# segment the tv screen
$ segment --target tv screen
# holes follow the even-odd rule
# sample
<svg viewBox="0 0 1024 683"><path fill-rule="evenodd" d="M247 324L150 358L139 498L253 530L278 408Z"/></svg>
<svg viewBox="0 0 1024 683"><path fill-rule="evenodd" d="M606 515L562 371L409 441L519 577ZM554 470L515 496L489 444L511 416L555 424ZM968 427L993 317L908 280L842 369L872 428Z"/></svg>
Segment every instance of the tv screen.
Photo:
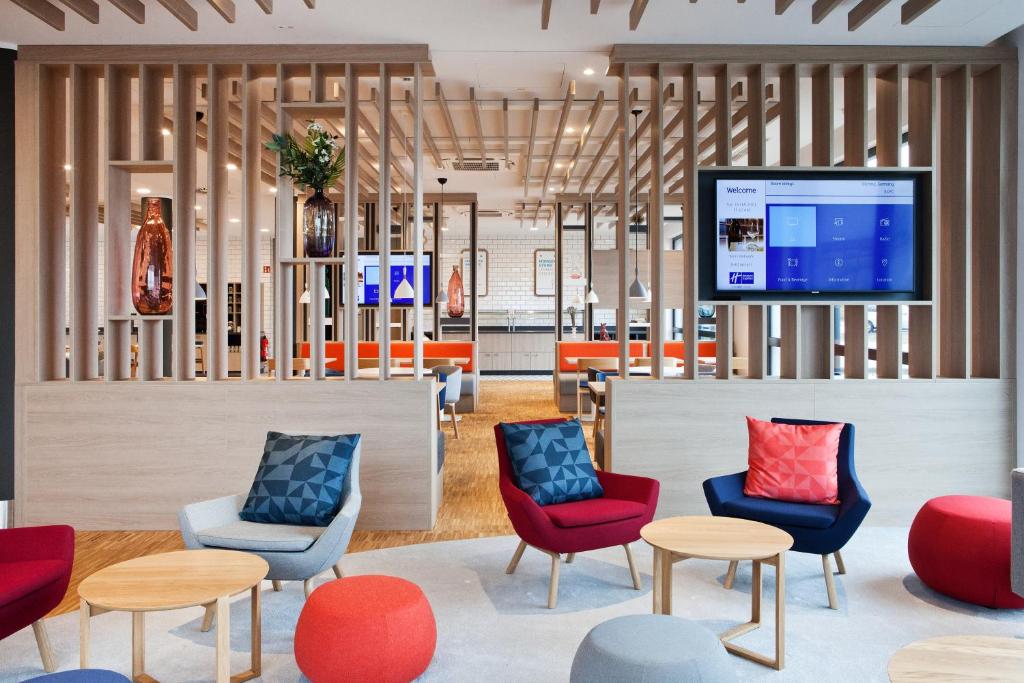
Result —
<svg viewBox="0 0 1024 683"><path fill-rule="evenodd" d="M363 252L358 255L358 280L357 301L359 305L377 306L380 300L381 276L379 253ZM413 298L399 298L394 295L403 280L414 286L413 254L404 252L392 252L390 258L390 267L389 288L392 306L413 306ZM425 307L429 307L433 302L431 264L431 253L423 252L423 301Z"/></svg>
<svg viewBox="0 0 1024 683"><path fill-rule="evenodd" d="M700 176L701 251L710 257L701 259L702 299L778 298L914 298L921 297L925 224L929 211L925 199L930 183L926 172L843 170L709 172ZM705 276L711 270L713 283Z"/></svg>

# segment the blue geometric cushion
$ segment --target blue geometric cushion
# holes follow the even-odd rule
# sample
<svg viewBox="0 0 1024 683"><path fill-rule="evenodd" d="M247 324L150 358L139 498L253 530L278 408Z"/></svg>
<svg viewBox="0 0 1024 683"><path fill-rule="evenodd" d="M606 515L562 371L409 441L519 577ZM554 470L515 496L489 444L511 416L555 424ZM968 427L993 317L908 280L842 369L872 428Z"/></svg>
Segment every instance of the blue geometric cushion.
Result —
<svg viewBox="0 0 1024 683"><path fill-rule="evenodd" d="M536 424L501 424L516 483L519 488L528 494L540 506L590 499L603 496L603 491L593 467L580 422L576 418L558 423Z"/></svg>
<svg viewBox="0 0 1024 683"><path fill-rule="evenodd" d="M291 435L270 431L267 436L263 457L244 506L240 513L241 519L251 522L311 526L328 526L341 506L342 490L360 434L323 436Z"/></svg>

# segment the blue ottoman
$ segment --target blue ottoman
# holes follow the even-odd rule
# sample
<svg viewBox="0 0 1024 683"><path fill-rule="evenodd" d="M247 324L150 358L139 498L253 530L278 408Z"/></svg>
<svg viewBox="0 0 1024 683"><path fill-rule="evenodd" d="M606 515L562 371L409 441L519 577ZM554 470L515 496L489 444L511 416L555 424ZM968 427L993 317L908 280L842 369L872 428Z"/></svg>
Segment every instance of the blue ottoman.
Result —
<svg viewBox="0 0 1024 683"><path fill-rule="evenodd" d="M672 616L651 614L617 617L596 626L587 635L576 652L571 671L570 683L612 683L631 680L653 683L730 683L737 681L730 658L716 634L696 623Z"/></svg>
<svg viewBox="0 0 1024 683"><path fill-rule="evenodd" d="M72 670L50 674L31 679L29 683L131 683L130 679L118 673L106 670L92 669L85 669L81 670Z"/></svg>

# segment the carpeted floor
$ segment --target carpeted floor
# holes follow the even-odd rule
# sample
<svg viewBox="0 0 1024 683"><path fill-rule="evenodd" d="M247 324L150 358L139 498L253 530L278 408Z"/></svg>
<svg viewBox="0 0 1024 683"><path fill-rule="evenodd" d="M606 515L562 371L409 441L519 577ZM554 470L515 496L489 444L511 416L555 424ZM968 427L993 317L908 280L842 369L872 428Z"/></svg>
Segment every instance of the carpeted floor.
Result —
<svg viewBox="0 0 1024 683"><path fill-rule="evenodd" d="M547 557L528 549L515 576L503 573L517 540L507 536L368 551L345 556L342 563L348 574L380 573L401 576L421 585L435 610L439 636L436 655L423 681L566 682L575 650L590 627L616 615L650 613L650 549L640 541L633 546L643 573L643 590L632 590L622 549L616 548L580 555L574 564L563 566L558 609L545 609L549 566ZM786 668L780 673L731 657L740 681L838 681L856 683L887 680L886 665L895 650L919 638L951 634L984 634L1024 637L1024 612L987 610L941 597L923 586L912 573L906 557L906 529L863 528L844 551L848 574L836 577L841 609L829 611L818 557L791 553L787 559L786 630ZM147 664L150 673L162 681L212 681L215 634L199 632L200 608L151 615L147 620ZM675 565L674 614L693 619L718 632L749 618L750 564L743 564L732 592L721 587L727 563L693 560ZM265 589L263 603L264 681L302 681L292 655L294 625L303 603L300 585L290 583L281 594ZM94 664L125 672L130 670L130 619L122 613L96 616L92 624ZM0 642L0 682L21 681L41 671L30 628ZM61 670L77 666L78 620L72 613L49 620L50 634ZM247 598L240 598L232 608L233 669L241 671L248 657L249 623ZM773 634L769 624L739 640L753 649L769 651ZM765 577L765 609L774 610L774 574L768 567Z"/></svg>

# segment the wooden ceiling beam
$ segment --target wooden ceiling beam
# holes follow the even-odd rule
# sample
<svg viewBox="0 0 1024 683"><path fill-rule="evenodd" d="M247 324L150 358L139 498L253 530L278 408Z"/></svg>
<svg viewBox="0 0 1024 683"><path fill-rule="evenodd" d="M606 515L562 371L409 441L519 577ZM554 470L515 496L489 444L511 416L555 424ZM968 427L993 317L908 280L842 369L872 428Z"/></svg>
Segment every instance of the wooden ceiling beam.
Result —
<svg viewBox="0 0 1024 683"><path fill-rule="evenodd" d="M551 12L552 0L542 0L541 13L541 26L542 30L547 30L549 26L550 16Z"/></svg>
<svg viewBox="0 0 1024 683"><path fill-rule="evenodd" d="M812 6L812 24L820 24L831 12L839 7L844 0L816 0Z"/></svg>
<svg viewBox="0 0 1024 683"><path fill-rule="evenodd" d="M629 15L629 31L636 31L648 4L648 0L633 0Z"/></svg>
<svg viewBox="0 0 1024 683"><path fill-rule="evenodd" d="M267 14L272 14L273 10L273 0L255 0L256 4Z"/></svg>
<svg viewBox="0 0 1024 683"><path fill-rule="evenodd" d="M217 11L226 22L231 23L235 23L235 5L234 0L208 0L209 4Z"/></svg>
<svg viewBox="0 0 1024 683"><path fill-rule="evenodd" d="M65 31L65 17L64 12L52 4L47 0L12 0L13 3L20 7L58 31Z"/></svg>
<svg viewBox="0 0 1024 683"><path fill-rule="evenodd" d="M785 13L794 2L796 0L775 0L774 7L774 13L777 15L781 15Z"/></svg>
<svg viewBox="0 0 1024 683"><path fill-rule="evenodd" d="M424 137L437 169L443 169L443 158L438 148L435 140L425 118L422 123ZM405 104L411 118L415 120L415 102L411 91L407 90L405 94Z"/></svg>
<svg viewBox="0 0 1024 683"><path fill-rule="evenodd" d="M486 162L487 158L487 153L482 118L478 101L476 96L474 87L470 87L469 94L472 114L479 152L480 158L482 162Z"/></svg>
<svg viewBox="0 0 1024 683"><path fill-rule="evenodd" d="M195 9L185 0L157 0L157 2L170 12L170 13L191 31L198 31L198 15Z"/></svg>
<svg viewBox="0 0 1024 683"><path fill-rule="evenodd" d="M570 81L562 106L554 140L552 144L548 161L546 167L541 193L542 198L546 195L551 174L554 169L555 159L564 134L575 97L575 81Z"/></svg>
<svg viewBox="0 0 1024 683"><path fill-rule="evenodd" d="M861 0L848 14L848 31L855 31L862 25L888 4L891 0Z"/></svg>
<svg viewBox="0 0 1024 683"><path fill-rule="evenodd" d="M138 24L145 24L145 5L139 0L109 0L109 2Z"/></svg>
<svg viewBox="0 0 1024 683"><path fill-rule="evenodd" d="M458 160L460 164L464 162L464 154L447 101L444 95L440 82L435 82L435 96L438 100L449 135L456 152Z"/></svg>
<svg viewBox="0 0 1024 683"><path fill-rule="evenodd" d="M588 120L581 132L580 137L571 160L567 165L561 188L562 193L566 191L568 183L570 182L573 170L576 166L581 154L589 140L592 134L595 125L604 107L604 95L603 90L598 92L598 96L592 106Z"/></svg>
<svg viewBox="0 0 1024 683"><path fill-rule="evenodd" d="M99 4L94 0L60 0L65 6L74 11L89 22L95 24L99 24Z"/></svg>
<svg viewBox="0 0 1024 683"><path fill-rule="evenodd" d="M531 119L530 134L523 172L524 196L528 196L529 192L529 185L533 154L535 143L539 111L539 98L534 98L531 114Z"/></svg>
<svg viewBox="0 0 1024 683"><path fill-rule="evenodd" d="M901 23L904 25L910 24L922 14L937 4L939 0L907 0L901 7Z"/></svg>
<svg viewBox="0 0 1024 683"><path fill-rule="evenodd" d="M586 191L586 187L614 139L617 133L618 126L621 122L618 115L607 133L597 153L594 157L588 170L581 181L578 192L582 194ZM631 93L630 98L630 107L632 107L638 99L638 90L634 88Z"/></svg>
<svg viewBox="0 0 1024 683"><path fill-rule="evenodd" d="M308 9L315 9L316 1L317 0L304 0L305 3Z"/></svg>

